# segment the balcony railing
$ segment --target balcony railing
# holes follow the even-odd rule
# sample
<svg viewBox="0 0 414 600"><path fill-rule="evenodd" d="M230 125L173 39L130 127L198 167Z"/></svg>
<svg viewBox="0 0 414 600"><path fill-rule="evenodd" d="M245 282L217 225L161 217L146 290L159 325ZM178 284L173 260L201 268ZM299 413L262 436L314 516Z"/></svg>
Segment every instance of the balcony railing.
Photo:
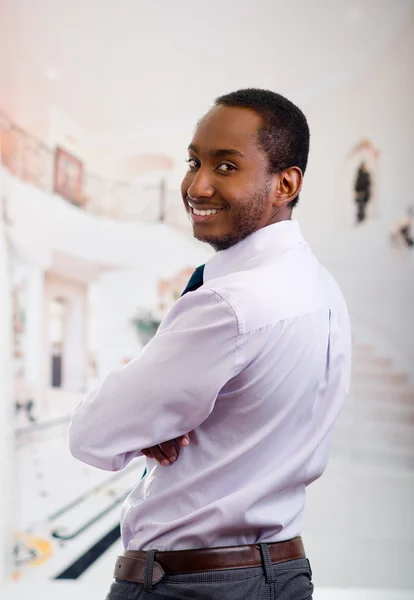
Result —
<svg viewBox="0 0 414 600"><path fill-rule="evenodd" d="M98 215L119 220L137 220L147 222L163 221L180 230L188 231L187 223L178 191L167 190L165 180L156 182L153 186L143 187L126 180L111 180L89 172L75 157L60 148L53 149L14 123L4 114L0 112L0 141L1 163L8 171L21 180L49 194L57 194L80 209Z"/></svg>

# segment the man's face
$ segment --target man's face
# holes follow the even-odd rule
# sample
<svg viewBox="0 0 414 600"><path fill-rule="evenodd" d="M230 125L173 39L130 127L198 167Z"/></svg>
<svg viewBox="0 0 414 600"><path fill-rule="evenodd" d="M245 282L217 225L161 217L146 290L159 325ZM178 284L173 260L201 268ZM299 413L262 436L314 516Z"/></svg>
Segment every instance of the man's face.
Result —
<svg viewBox="0 0 414 600"><path fill-rule="evenodd" d="M189 167L181 186L182 195L186 209L193 224L194 237L211 245L217 250L224 250L240 241L255 231L273 222L275 209L272 202L275 176L269 174L267 156L257 143L256 134L262 124L260 115L246 108L218 106L214 108L205 115L198 125L189 148Z"/></svg>

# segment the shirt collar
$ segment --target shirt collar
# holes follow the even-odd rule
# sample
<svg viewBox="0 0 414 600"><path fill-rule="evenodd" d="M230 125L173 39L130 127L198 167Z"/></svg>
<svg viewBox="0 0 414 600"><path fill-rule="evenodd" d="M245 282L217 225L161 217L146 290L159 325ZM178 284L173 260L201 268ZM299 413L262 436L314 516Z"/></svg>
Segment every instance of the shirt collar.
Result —
<svg viewBox="0 0 414 600"><path fill-rule="evenodd" d="M204 271L204 282L235 272L245 269L247 265L253 258L260 254L271 252L272 256L280 254L288 248L300 243L305 243L298 222L294 219L275 223L260 229L226 250L219 251L206 263Z"/></svg>

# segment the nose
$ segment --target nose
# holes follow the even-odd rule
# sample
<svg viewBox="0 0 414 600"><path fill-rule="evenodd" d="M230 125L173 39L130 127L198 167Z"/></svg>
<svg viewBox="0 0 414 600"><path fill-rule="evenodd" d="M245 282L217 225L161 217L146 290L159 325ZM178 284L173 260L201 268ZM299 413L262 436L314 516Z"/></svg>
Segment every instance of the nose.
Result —
<svg viewBox="0 0 414 600"><path fill-rule="evenodd" d="M187 193L190 198L196 200L200 198L211 198L214 194L214 189L211 182L208 172L204 169L200 168L197 172L192 175L191 183L187 189Z"/></svg>

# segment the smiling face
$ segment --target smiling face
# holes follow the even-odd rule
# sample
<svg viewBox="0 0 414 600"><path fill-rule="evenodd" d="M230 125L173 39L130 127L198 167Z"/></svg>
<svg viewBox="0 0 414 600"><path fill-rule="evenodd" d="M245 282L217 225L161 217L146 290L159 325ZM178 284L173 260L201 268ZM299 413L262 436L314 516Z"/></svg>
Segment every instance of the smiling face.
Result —
<svg viewBox="0 0 414 600"><path fill-rule="evenodd" d="M252 110L238 107L216 106L199 122L189 149L188 169L181 186L182 195L186 209L192 221L194 236L198 239L208 243L218 250L224 250L242 240L255 231L274 222L290 218L291 210L286 208L288 194L281 195L281 174L269 174L267 156L258 144L257 133L262 125L261 117Z"/></svg>

